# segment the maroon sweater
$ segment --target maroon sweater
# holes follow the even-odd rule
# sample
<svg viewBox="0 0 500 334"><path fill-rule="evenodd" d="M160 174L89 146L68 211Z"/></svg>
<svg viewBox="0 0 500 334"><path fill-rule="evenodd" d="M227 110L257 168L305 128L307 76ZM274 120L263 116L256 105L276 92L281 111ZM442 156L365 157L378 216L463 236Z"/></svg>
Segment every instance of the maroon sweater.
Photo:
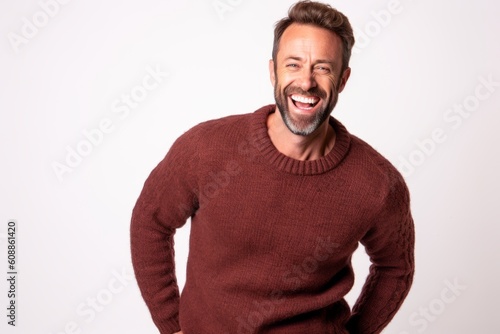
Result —
<svg viewBox="0 0 500 334"><path fill-rule="evenodd" d="M151 172L133 211L131 229L132 258L138 284L155 323L162 334L170 334L182 329L184 334L313 333L379 333L393 317L409 291L414 271L414 233L407 188L401 176L391 164L366 143L352 135L333 117L330 122L337 134L335 146L329 154L314 161L300 161L287 157L275 149L267 133L266 119L276 106L270 105L250 114L232 116L203 123L186 132L175 142L162 162ZM350 259L359 242L364 245L372 263L367 281L352 311L344 299L355 281ZM184 225L191 216L191 230L185 287L180 297L175 274L173 236L176 229Z"/></svg>

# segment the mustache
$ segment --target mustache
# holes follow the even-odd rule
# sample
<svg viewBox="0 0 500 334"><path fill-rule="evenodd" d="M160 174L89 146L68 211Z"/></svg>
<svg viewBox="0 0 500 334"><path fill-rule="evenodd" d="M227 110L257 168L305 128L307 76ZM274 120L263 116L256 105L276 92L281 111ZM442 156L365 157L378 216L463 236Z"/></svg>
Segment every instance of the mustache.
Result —
<svg viewBox="0 0 500 334"><path fill-rule="evenodd" d="M300 87L289 86L285 88L284 93L287 95L295 94L299 94L308 97L313 97L311 96L318 97L324 99L327 97L327 93L321 89L317 87L314 87L306 91L300 88Z"/></svg>

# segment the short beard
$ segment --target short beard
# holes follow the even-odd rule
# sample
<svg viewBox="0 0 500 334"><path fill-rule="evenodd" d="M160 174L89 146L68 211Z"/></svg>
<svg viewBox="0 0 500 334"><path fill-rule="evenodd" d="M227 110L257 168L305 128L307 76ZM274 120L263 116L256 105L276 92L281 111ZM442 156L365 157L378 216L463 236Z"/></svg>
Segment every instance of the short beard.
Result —
<svg viewBox="0 0 500 334"><path fill-rule="evenodd" d="M306 92L299 88L289 86L284 89L283 94L281 88L276 80L274 91L275 101L284 122L287 127L294 135L307 136L313 133L328 119L336 104L338 99L338 95L336 91L332 91L332 99L329 104L325 106L321 106L317 113L316 113L310 117L306 117L295 119L292 118L288 108L288 96L294 93L306 96L310 96L313 95L325 99L327 95L324 91L318 88L313 88Z"/></svg>

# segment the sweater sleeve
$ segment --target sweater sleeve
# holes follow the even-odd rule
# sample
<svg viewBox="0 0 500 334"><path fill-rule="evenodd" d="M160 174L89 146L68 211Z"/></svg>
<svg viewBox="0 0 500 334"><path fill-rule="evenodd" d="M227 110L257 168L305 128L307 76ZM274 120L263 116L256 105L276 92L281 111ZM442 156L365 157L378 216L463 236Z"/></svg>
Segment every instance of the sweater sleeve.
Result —
<svg viewBox="0 0 500 334"><path fill-rule="evenodd" d="M407 295L412 284L414 271L414 228L413 221L410 211L410 202L408 190L401 175L395 169L390 175L391 183L380 212L376 218L374 223L361 241L372 263L369 274L360 295L353 308L352 315L348 322L347 327L352 334L371 334L380 333L392 319Z"/></svg>
<svg viewBox="0 0 500 334"><path fill-rule="evenodd" d="M136 278L142 295L148 307L154 322L161 334L171 334L180 330L178 318L179 298L179 291L175 274L174 251L174 238L175 229L181 227L196 210L197 202L195 194L196 184L195 176L197 157L194 147L196 140L190 139L189 132L179 138L172 146L166 156L150 174L137 201L132 213L131 226L131 245L132 261Z"/></svg>

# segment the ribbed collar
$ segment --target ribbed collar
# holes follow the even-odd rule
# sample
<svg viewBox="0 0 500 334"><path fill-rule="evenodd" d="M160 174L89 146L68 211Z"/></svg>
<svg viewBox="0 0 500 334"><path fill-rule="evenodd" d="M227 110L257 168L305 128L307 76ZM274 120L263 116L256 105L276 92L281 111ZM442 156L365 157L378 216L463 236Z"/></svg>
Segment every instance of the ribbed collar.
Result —
<svg viewBox="0 0 500 334"><path fill-rule="evenodd" d="M291 158L278 151L272 142L268 134L267 123L267 119L269 114L275 111L275 105L269 105L259 109L252 115L250 127L252 139L255 146L271 164L279 170L293 174L302 175L314 175L324 173L338 166L349 150L351 138L345 127L338 121L334 118L330 116L330 123L333 127L336 133L336 139L334 147L327 155L315 160L303 161Z"/></svg>

